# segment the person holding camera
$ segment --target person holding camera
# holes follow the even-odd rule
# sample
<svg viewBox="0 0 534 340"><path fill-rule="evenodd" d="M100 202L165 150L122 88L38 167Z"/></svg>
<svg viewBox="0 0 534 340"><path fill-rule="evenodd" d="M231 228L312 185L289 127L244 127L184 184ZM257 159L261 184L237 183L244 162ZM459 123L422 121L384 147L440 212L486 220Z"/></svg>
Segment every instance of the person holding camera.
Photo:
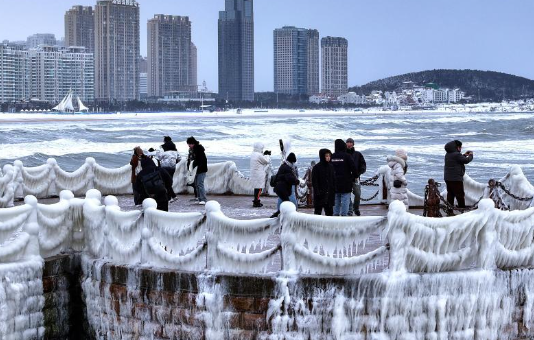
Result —
<svg viewBox="0 0 534 340"><path fill-rule="evenodd" d="M392 200L398 200L404 203L407 210L409 206L409 201L407 187L407 181L405 175L407 171L407 155L406 151L402 149L397 149L394 156L389 156L387 159L388 165L391 169L390 186L390 194Z"/></svg>
<svg viewBox="0 0 534 340"><path fill-rule="evenodd" d="M262 193L266 186L266 182L268 177L268 170L271 163L271 151L264 151L264 146L262 143L258 142L253 145L253 152L251 156L250 163L250 176L254 189L254 194L253 207L258 208L263 206L260 199Z"/></svg>
<svg viewBox="0 0 534 340"><path fill-rule="evenodd" d="M465 195L463 179L465 172L465 165L470 163L473 159L473 151L468 151L462 155L462 142L458 140L454 140L445 145L445 149L446 153L445 157L444 174L444 178L447 188L447 200L450 205L454 207L454 200L456 199L459 208L465 208Z"/></svg>

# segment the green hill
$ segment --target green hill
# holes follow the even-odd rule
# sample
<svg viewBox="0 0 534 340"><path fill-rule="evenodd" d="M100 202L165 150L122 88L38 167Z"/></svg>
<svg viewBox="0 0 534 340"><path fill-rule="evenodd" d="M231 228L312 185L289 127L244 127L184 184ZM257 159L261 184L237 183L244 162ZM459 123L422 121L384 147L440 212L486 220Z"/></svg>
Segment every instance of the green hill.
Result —
<svg viewBox="0 0 534 340"><path fill-rule="evenodd" d="M410 81L420 85L433 83L442 88L459 88L463 91L475 101L500 101L504 99L511 100L526 98L534 98L534 81L523 77L497 72L489 71L467 70L451 70L439 69L405 74L387 78L371 82L362 86L356 86L349 90L361 94L369 94L372 90L393 91L401 89L404 82Z"/></svg>

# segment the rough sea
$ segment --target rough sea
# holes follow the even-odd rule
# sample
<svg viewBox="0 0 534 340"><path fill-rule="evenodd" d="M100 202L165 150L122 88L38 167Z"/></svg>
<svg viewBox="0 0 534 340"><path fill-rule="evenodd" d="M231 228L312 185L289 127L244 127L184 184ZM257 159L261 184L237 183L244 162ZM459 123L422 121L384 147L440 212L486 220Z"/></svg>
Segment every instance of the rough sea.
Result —
<svg viewBox="0 0 534 340"><path fill-rule="evenodd" d="M292 140L292 150L297 155L301 178L312 160L318 160L318 151L322 148L329 148L333 151L335 139L352 137L356 142L356 148L362 152L367 162L367 172L362 179L371 178L379 167L386 164L386 157L393 154L398 147L408 151L408 173L409 189L422 196L428 178L443 181L443 170L444 144L451 140L458 139L464 143L464 151L470 150L474 151L474 161L466 167L468 174L476 180L485 183L491 178L502 178L513 164L521 166L527 178L534 179L534 113L490 113L462 114L452 113L406 114L348 114L344 116L294 115L269 117L201 118L164 118L156 116L145 118L91 121L91 115L84 121L65 121L9 123L0 121L0 166L19 159L28 167L43 164L49 158L55 158L63 169L71 171L81 166L87 157L94 157L99 164L108 167L119 167L128 163L134 147L138 145L146 149L151 147L158 148L164 136L169 135L173 138L181 155L186 157L187 147L185 141L188 136L195 136L206 148L209 162L235 161L241 172L248 176L249 170L249 158L254 142L261 141L273 154L273 164L277 167L280 163L279 139ZM363 197L372 195L374 188L366 188Z"/></svg>

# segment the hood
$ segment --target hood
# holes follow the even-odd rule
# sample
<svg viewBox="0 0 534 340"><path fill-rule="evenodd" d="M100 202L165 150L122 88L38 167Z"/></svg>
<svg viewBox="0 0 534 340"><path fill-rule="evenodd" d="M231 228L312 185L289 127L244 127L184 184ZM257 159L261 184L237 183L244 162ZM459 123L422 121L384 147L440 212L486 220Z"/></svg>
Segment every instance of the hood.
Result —
<svg viewBox="0 0 534 340"><path fill-rule="evenodd" d="M397 156L391 156L387 157L388 166L389 164L390 163L395 163L395 162L400 164L403 168L406 166L406 161L403 159Z"/></svg>
<svg viewBox="0 0 534 340"><path fill-rule="evenodd" d="M197 144L194 146L194 150L199 150L203 152L205 151L205 149L201 144Z"/></svg>
<svg viewBox="0 0 534 340"><path fill-rule="evenodd" d="M337 139L335 142L335 152L346 152L347 147L345 142L341 139Z"/></svg>
<svg viewBox="0 0 534 340"><path fill-rule="evenodd" d="M331 154L331 151L328 149L321 149L319 152L320 163L326 163L326 161L325 157L327 153Z"/></svg>
<svg viewBox="0 0 534 340"><path fill-rule="evenodd" d="M255 142L253 146L253 150L254 152L263 153L264 148L264 144L260 142Z"/></svg>
<svg viewBox="0 0 534 340"><path fill-rule="evenodd" d="M176 145L171 141L166 141L161 147L164 152L169 151L177 151Z"/></svg>
<svg viewBox="0 0 534 340"><path fill-rule="evenodd" d="M459 151L457 149L457 145L456 141L452 141L448 143L447 143L444 148L447 153L451 153Z"/></svg>

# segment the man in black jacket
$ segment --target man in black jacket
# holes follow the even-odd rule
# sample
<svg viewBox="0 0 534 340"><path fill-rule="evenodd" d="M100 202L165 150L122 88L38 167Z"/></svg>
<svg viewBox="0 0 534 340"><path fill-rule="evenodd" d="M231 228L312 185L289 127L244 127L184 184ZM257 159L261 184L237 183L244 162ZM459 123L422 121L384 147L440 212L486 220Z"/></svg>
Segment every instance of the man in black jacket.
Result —
<svg viewBox="0 0 534 340"><path fill-rule="evenodd" d="M333 216L333 209L335 202L335 174L333 165L331 163L332 152L327 149L320 149L319 154L320 162L313 167L312 174L313 195L314 207L314 215L321 215L323 208L326 216Z"/></svg>
<svg viewBox="0 0 534 340"><path fill-rule="evenodd" d="M445 155L444 178L447 188L447 201L452 207L454 204L455 197L460 208L465 208L465 196L463 180L465 173L465 164L470 163L473 159L473 152L469 151L463 154L461 152L462 146L462 142L458 140L454 140L445 145L446 155Z"/></svg>
<svg viewBox="0 0 534 340"><path fill-rule="evenodd" d="M281 165L276 175L274 191L279 198L277 206L277 211L270 218L275 218L279 216L280 212L280 206L282 202L290 201L290 197L292 194L293 186L299 184L299 180L295 172L294 165L297 161L296 157L294 153L290 153L285 160Z"/></svg>
<svg viewBox="0 0 534 340"><path fill-rule="evenodd" d="M346 151L346 143L341 139L337 139L335 142L335 152L332 156L332 163L334 167L336 180L335 187L335 197L334 216L347 216L349 210L350 200L354 178L359 174L353 159Z"/></svg>
<svg viewBox="0 0 534 340"><path fill-rule="evenodd" d="M205 152L205 148L193 137L189 137L186 141L189 147L192 151L192 155L193 167L197 169L194 186L195 186L195 191L198 198L198 204L205 205L207 200L206 196L204 183L207 171L208 171L207 162L207 158ZM188 160L188 168L191 161L192 160Z"/></svg>
<svg viewBox="0 0 534 340"><path fill-rule="evenodd" d="M355 150L354 145L354 141L351 137L346 140L347 149L347 153L353 158L357 171L358 169L357 176L354 178L352 192L354 195L354 201L351 200L349 207L348 215L350 216L354 215L360 216L360 209L359 211L361 196L361 190L360 179L361 175L366 172L366 162L363 155L358 151Z"/></svg>
<svg viewBox="0 0 534 340"><path fill-rule="evenodd" d="M141 165L142 169L136 177L135 188L139 195L140 204L145 198L152 198L157 201L157 210L168 211L169 191L172 190L172 179L166 171L156 166L153 160L146 156L141 159ZM159 173L159 180L154 179L152 183L157 185L152 185L148 188L145 181L148 177L155 173Z"/></svg>

